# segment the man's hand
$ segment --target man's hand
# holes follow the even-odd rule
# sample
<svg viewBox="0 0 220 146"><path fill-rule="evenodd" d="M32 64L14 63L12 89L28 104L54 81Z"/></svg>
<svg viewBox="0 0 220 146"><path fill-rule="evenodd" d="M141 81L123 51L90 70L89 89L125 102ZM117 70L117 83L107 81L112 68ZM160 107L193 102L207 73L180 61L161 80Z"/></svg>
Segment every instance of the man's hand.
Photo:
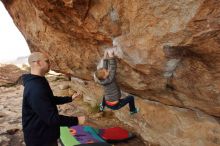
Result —
<svg viewBox="0 0 220 146"><path fill-rule="evenodd" d="M108 50L105 50L104 55L104 59L107 59L109 55L108 54Z"/></svg>
<svg viewBox="0 0 220 146"><path fill-rule="evenodd" d="M114 50L112 48L108 50L108 54L110 58L113 58L114 56Z"/></svg>
<svg viewBox="0 0 220 146"><path fill-rule="evenodd" d="M82 96L82 94L78 92L77 92L72 95L72 100L75 100L73 99L78 98Z"/></svg>
<svg viewBox="0 0 220 146"><path fill-rule="evenodd" d="M110 48L106 50L105 49L104 55L104 59L113 58L115 55L114 48Z"/></svg>
<svg viewBox="0 0 220 146"><path fill-rule="evenodd" d="M85 122L85 116L79 116L78 119L79 125L83 125Z"/></svg>

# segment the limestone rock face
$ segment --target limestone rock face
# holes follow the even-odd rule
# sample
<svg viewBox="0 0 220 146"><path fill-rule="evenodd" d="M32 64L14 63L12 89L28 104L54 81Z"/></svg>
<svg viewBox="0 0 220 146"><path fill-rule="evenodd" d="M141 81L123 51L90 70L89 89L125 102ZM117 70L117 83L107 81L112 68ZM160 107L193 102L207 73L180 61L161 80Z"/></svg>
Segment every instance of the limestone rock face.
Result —
<svg viewBox="0 0 220 146"><path fill-rule="evenodd" d="M59 72L89 81L93 81L93 72L96 70L96 66L103 55L105 48L117 45L119 58L118 62L117 79L123 91L137 95L140 100L147 101L152 100L160 103L166 109L163 113L165 118L177 115L182 118L186 115L176 111L172 108L167 108L170 106L182 109L188 109L183 113L191 114L184 119L183 130L177 132L168 130L174 121L170 120L171 123L167 123L158 130L150 129L157 134L167 134L171 136L162 140L170 142L157 142L163 145L172 145L172 140L180 144L183 137L192 141L200 133L201 139L197 138L196 142L190 144L186 143L185 145L219 145L220 139L219 120L214 118L220 117L220 28L220 0L108 0L50 0L46 1L42 0L2 0L2 1L19 29L22 33L27 41L31 51L40 51L45 53L49 56L52 63L52 69ZM214 121L213 124L218 127L216 131L211 131L219 135L212 134L211 138L204 133L187 132L184 130L192 128L195 121L200 121L204 119L194 120L193 112L197 113L197 111L207 115L213 116ZM143 112L149 113L153 111L159 113L163 111L156 105L140 102ZM148 140L157 141L162 141L161 139L149 138L150 132L149 135L144 135ZM151 116L151 121L157 121L157 117ZM209 122L201 123L201 125L208 124L204 127L209 127ZM175 140L171 138L173 134L177 137ZM148 116L143 115L144 122ZM145 106L152 106L152 108L145 108Z"/></svg>

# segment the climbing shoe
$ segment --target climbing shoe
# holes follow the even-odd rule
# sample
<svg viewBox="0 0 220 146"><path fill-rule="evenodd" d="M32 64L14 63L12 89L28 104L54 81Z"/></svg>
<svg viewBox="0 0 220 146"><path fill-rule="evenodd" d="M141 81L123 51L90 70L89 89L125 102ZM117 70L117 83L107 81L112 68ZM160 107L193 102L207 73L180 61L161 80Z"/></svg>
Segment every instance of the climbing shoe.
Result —
<svg viewBox="0 0 220 146"><path fill-rule="evenodd" d="M135 110L134 111L130 111L130 115L131 115L135 114L139 112L139 108L135 108Z"/></svg>
<svg viewBox="0 0 220 146"><path fill-rule="evenodd" d="M99 111L102 112L104 111L104 107L101 102L99 105Z"/></svg>

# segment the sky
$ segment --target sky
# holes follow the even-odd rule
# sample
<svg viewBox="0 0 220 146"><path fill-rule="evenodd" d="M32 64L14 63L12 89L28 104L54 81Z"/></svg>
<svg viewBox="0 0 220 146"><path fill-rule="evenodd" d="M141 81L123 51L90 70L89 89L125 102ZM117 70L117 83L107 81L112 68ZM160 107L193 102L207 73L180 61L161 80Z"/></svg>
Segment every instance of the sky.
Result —
<svg viewBox="0 0 220 146"><path fill-rule="evenodd" d="M0 63L17 59L19 57L28 56L30 53L28 46L24 38L21 33L17 28L13 22L12 18L11 18L1 1L0 2Z"/></svg>

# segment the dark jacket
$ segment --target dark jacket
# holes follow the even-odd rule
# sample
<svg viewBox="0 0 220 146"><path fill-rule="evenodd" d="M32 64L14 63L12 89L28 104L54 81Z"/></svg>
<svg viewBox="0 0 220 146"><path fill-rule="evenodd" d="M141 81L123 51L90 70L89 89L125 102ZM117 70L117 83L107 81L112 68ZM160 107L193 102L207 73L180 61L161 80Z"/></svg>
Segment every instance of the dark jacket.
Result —
<svg viewBox="0 0 220 146"><path fill-rule="evenodd" d="M98 82L102 85L103 85L104 90L105 94L105 100L110 101L116 101L120 99L121 97L121 92L119 87L116 81L115 74L116 76L117 63L115 58L111 58L109 59L104 59L103 62L103 68L107 69L109 71L109 75L106 79L102 80L98 80Z"/></svg>
<svg viewBox="0 0 220 146"><path fill-rule="evenodd" d="M60 136L60 126L70 126L78 124L78 117L71 117L60 115L58 114L58 110L56 106L58 104L63 104L72 101L71 97L58 97L54 96L48 82L45 77L30 74L26 74L22 76L24 88L23 98L22 113L22 123L25 143L28 145L39 145L50 143L56 141Z"/></svg>

